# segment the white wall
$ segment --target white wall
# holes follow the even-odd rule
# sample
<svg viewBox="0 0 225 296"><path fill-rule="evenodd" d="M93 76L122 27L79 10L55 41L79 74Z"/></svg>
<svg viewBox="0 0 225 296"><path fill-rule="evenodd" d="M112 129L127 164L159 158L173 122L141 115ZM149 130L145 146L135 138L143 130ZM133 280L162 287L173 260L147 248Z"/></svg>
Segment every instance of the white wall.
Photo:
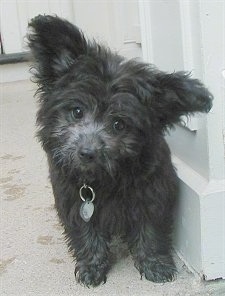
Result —
<svg viewBox="0 0 225 296"><path fill-rule="evenodd" d="M27 31L27 26L30 19L36 15L45 13L48 14L56 14L65 18L72 21L74 19L73 14L73 5L71 0L0 0L0 23L2 40L3 42L4 52L9 54L10 53L21 52L27 50L26 45L24 41Z"/></svg>
<svg viewBox="0 0 225 296"><path fill-rule="evenodd" d="M176 218L175 248L187 263L206 279L225 278L225 179L224 128L225 112L224 108L225 100L224 92L225 88L223 75L225 67L225 20L224 16L225 6L225 1L221 0L216 1L210 0L184 0L145 1L140 0L140 17L142 32L143 59L156 64L160 68L169 72L176 70L192 71L194 77L201 79L214 95L214 105L209 114L194 118L187 127L177 126L175 131L171 132L167 139L173 154L173 158L180 180L180 196Z"/></svg>
<svg viewBox="0 0 225 296"><path fill-rule="evenodd" d="M101 42L129 58L134 57L140 57L142 54L140 43L140 30L139 21L138 0L132 1L116 1L106 0L102 1L58 0L0 0L0 23L4 52L7 54L24 51L28 50L26 46L25 38L27 31L27 26L30 19L39 14L54 14L67 19L81 28L86 35ZM20 64L20 70L18 65L8 65L0 66L0 82L14 81L17 80L29 79L29 73L27 64Z"/></svg>
<svg viewBox="0 0 225 296"><path fill-rule="evenodd" d="M148 34L144 33L143 40L143 49L144 59L155 64L162 70L170 72L184 70L193 72L193 76L202 79L203 75L202 70L203 64L201 52L201 39L199 38L200 32L199 8L197 4L198 1L192 1L191 5L186 1L180 1L176 0L172 1L152 1L147 3L143 0L144 6L142 10L149 17L150 23L146 25L151 29ZM198 116L196 120L194 131L183 127L179 127L174 131L171 132L171 136L167 138L169 144L176 155L181 158L206 178L208 177L208 161L207 138L207 133L205 129L205 116ZM146 43L146 48L151 48L151 52L145 53L144 48Z"/></svg>
<svg viewBox="0 0 225 296"><path fill-rule="evenodd" d="M39 14L56 14L62 17L62 16L72 21L74 20L73 9L73 4L71 0L0 0L0 22L1 34L4 52L5 54L9 54L27 51L26 40L25 35L26 37L28 23L31 18ZM0 83L29 79L30 78L29 67L29 63L22 63L16 64L0 65Z"/></svg>
<svg viewBox="0 0 225 296"><path fill-rule="evenodd" d="M109 0L99 1L78 1L74 0L74 16L75 22L91 39L93 37L102 43L107 45L121 54L130 58L135 57L140 57L142 54L140 44L141 38L140 33L138 0L132 1L113 1Z"/></svg>
<svg viewBox="0 0 225 296"><path fill-rule="evenodd" d="M137 56L141 55L140 46L137 45L140 41L139 15L138 10L138 1L113 1L109 0L99 1L59 0L1 0L0 5L0 22L2 39L5 53L11 53L20 52L26 50L24 39L26 35L28 22L33 17L39 14L54 14L67 19L80 27L89 37L94 38L120 51L128 51L132 44L134 50L137 50ZM132 53L136 56L135 52Z"/></svg>

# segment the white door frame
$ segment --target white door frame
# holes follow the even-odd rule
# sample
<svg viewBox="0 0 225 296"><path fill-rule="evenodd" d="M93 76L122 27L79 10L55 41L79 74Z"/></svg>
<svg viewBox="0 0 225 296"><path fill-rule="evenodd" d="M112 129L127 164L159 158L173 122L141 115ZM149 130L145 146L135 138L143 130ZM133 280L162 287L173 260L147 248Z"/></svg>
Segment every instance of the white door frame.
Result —
<svg viewBox="0 0 225 296"><path fill-rule="evenodd" d="M156 5L162 5L163 10L168 3L168 17L172 17L174 12L171 4L176 6L179 15L175 15L180 19L182 50L183 64L179 70L193 71L194 76L200 78L209 88L215 97L213 109L204 121L197 118L187 125L191 133L195 132L200 133L202 128L206 129L206 134L203 145L207 145L208 149L206 165L208 172L203 175L194 169L189 163L181 160L180 156L172 155L180 179L181 195L176 220L175 248L184 261L202 277L207 280L219 278L225 278L225 158L224 154L225 114L225 30L225 0L214 1L192 0L157 1L149 1L139 0L139 6L142 41L143 57L145 61L155 63L155 58L158 52L152 39L155 29L153 22ZM201 58L201 67L196 67L196 60L199 64Z"/></svg>

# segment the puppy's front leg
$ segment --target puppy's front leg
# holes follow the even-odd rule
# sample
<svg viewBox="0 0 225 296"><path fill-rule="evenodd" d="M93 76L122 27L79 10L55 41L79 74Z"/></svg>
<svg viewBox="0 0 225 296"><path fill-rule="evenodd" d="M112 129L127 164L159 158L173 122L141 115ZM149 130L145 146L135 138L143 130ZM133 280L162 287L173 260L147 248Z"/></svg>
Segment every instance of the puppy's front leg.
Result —
<svg viewBox="0 0 225 296"><path fill-rule="evenodd" d="M108 240L102 234L95 230L91 223L85 223L80 227L76 229L71 229L66 230L68 241L69 248L74 252L74 256L76 259L75 276L78 282L82 283L86 286L97 286L103 282L106 283L106 275L109 269L110 264L109 259L109 255Z"/></svg>
<svg viewBox="0 0 225 296"><path fill-rule="evenodd" d="M160 283L172 281L175 277L176 273L176 269L171 253L171 243L168 234L155 228L151 222L147 219L142 217L141 225L133 225L132 230L128 236L128 242L131 253L135 262L135 266L139 271L141 275L144 275L147 280ZM166 224L164 228L167 228Z"/></svg>

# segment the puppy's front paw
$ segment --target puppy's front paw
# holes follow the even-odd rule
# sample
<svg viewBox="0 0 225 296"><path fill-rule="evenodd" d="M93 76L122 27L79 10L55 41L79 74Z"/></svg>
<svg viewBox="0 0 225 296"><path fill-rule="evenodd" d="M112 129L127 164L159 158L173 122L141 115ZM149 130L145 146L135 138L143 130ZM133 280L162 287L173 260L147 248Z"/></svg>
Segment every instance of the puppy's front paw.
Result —
<svg viewBox="0 0 225 296"><path fill-rule="evenodd" d="M101 265L80 265L78 264L75 269L75 277L79 283L81 283L86 286L88 287L92 286L95 287L101 284L101 283L105 283L107 278L106 275L108 268L107 266L103 264Z"/></svg>
<svg viewBox="0 0 225 296"><path fill-rule="evenodd" d="M152 259L148 259L144 262L138 266L137 267L141 274L141 275L145 275L146 279L153 282L160 283L170 282L176 279L176 275L177 271L172 259L168 262L167 258L154 258L156 259L150 258Z"/></svg>

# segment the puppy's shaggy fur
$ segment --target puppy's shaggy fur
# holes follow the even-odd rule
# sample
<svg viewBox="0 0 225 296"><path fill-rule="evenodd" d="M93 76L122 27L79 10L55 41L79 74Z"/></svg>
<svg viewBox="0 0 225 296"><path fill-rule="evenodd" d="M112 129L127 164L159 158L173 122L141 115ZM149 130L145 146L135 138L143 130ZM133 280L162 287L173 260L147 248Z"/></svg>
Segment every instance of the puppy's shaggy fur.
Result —
<svg viewBox="0 0 225 296"><path fill-rule="evenodd" d="M78 28L68 22L57 17L47 16L38 16L29 23L31 31L28 35L29 45L34 57L35 78L39 88L40 103L37 118L39 129L38 136L47 154L51 179L57 211L64 228L69 248L76 259L75 277L86 286L96 286L106 281L106 275L110 268L110 256L109 244L113 235L120 235L127 244L139 272L148 280L156 282L172 281L177 271L171 254L171 234L173 209L177 193L177 177L170 158L170 152L163 136L166 129L179 121L181 116L195 112L209 112L212 102L212 96L199 80L191 79L187 73L183 72L169 74L159 71L155 67L133 60L128 61L93 41L87 41ZM80 189L85 183L92 188L96 197L93 203L95 207L93 215L88 222L81 218L80 209L84 203L80 197ZM91 190L82 190L83 198L88 200L93 197Z"/></svg>

